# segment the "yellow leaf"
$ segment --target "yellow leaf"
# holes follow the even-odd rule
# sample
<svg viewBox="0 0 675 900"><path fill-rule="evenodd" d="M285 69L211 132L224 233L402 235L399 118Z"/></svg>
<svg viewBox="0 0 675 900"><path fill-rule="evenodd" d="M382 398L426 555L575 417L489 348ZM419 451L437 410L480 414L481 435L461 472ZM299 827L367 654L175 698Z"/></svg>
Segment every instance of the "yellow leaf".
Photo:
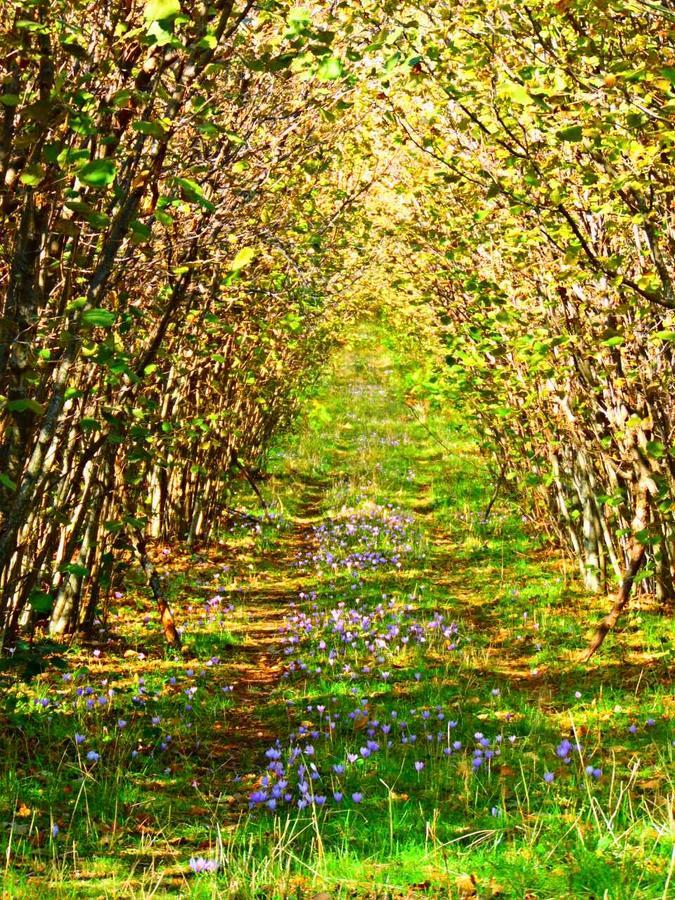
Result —
<svg viewBox="0 0 675 900"><path fill-rule="evenodd" d="M255 249L250 247L240 249L230 265L230 271L237 272L248 266L252 261L255 255Z"/></svg>

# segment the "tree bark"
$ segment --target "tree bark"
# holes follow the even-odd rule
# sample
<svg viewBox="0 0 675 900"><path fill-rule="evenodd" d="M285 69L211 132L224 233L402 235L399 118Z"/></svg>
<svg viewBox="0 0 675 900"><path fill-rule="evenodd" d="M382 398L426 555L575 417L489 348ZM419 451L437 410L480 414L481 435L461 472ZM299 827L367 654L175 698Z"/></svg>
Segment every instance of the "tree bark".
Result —
<svg viewBox="0 0 675 900"><path fill-rule="evenodd" d="M614 627L629 600L631 591L635 578L643 564L646 553L646 548L636 542L630 553L628 566L625 572L615 601L610 611L600 624L587 650L585 661L589 661L601 646L607 635Z"/></svg>
<svg viewBox="0 0 675 900"><path fill-rule="evenodd" d="M646 548L639 536L647 526L649 515L648 489L643 479L640 485L635 515L633 521L633 535L628 555L628 563L615 602L607 615L602 621L588 647L585 658L586 662L590 660L600 647L608 634L614 627L629 601L632 588L636 577L644 562L646 555Z"/></svg>
<svg viewBox="0 0 675 900"><path fill-rule="evenodd" d="M146 539L143 533L137 529L130 534L135 553L146 577L148 585L151 589L157 605L165 638L170 646L180 649L181 642L170 605L165 595L157 570L148 553Z"/></svg>

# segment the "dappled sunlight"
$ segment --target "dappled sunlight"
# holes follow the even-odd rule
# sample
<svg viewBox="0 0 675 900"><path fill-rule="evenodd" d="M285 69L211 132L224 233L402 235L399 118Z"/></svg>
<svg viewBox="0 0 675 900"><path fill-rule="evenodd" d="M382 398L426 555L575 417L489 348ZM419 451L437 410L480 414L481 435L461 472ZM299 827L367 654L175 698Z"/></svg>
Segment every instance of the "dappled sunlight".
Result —
<svg viewBox="0 0 675 900"><path fill-rule="evenodd" d="M675 572L675 10L666 0L460 0L342 0L336 3L288 0L13 0L0 4L4 65L0 86L0 838L3 898L186 897L202 900L410 900L415 896L462 898L667 900L675 888L673 681Z"/></svg>
<svg viewBox="0 0 675 900"><path fill-rule="evenodd" d="M266 516L243 486L236 503L251 511L225 527L219 542L190 550L159 545L152 549L181 631L182 656L165 652L156 614L134 572L110 605L93 641L66 650L62 674L42 674L12 692L14 727L36 737L49 727L54 739L37 746L35 760L19 761L5 788L7 820L26 807L26 830L12 828L11 859L19 875L29 866L58 883L51 860L60 860L63 885L72 885L65 843L77 838L82 896L97 882L138 892L151 886L255 878L304 891L393 884L452 891L468 877L475 890L497 892L504 880L562 886L568 877L543 860L539 872L521 863L536 847L564 856L566 871L583 881L591 863L583 848L605 853L608 815L621 826L621 848L627 859L643 858L648 833L654 885L666 872L671 706L664 623L647 609L635 611L611 650L583 668L577 653L598 601L583 591L560 552L526 529L509 497L497 501L490 523L479 519L490 488L470 433L440 411L427 413L432 432L459 452L446 458L415 416L401 415L402 374L375 334L365 331L358 350L343 354L318 390L326 413L318 423L307 416L298 434L279 444L263 488L277 510ZM51 855L35 856L43 844Z"/></svg>

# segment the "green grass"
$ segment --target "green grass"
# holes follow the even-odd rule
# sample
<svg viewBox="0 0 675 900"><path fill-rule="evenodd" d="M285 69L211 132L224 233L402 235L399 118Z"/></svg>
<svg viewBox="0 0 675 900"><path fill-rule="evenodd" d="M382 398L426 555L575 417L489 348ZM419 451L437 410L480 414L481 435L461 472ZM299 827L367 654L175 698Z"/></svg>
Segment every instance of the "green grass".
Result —
<svg viewBox="0 0 675 900"><path fill-rule="evenodd" d="M664 898L673 890L673 744L669 622L638 603L589 668L578 663L578 652L607 601L583 593L571 564L522 521L521 512L508 497L500 497L487 524L481 518L492 492L489 471L462 416L425 402L409 412L410 387L424 382L424 371L366 328L308 398L301 426L272 449L263 490L278 518L259 527L226 527L217 546L192 554L175 547L162 562L187 649L184 661L166 657L152 607L133 572L92 645L63 649L61 671L50 670L26 683L6 677L1 747L0 820L7 897L308 897L323 889L335 897L450 896ZM277 741L284 760L294 747L315 746L293 762L292 791L303 759L322 773L311 793L329 797L324 805L249 808L249 795L260 788L268 749ZM400 563L348 572L325 561L297 566L297 556L318 551L313 527L330 528L322 547L337 556L376 550L390 557L400 552ZM331 624L342 603L371 620L346 652ZM280 631L300 612L314 623L287 657L282 653ZM495 755L473 771L475 732L484 733ZM193 875L188 860L195 856L218 862L217 873ZM566 764L555 753L564 737L581 745ZM344 530L351 516L373 531L366 541ZM411 517L402 538L387 528L390 515ZM233 502L261 517L256 500L242 493ZM438 616L457 625L457 635L427 626ZM390 625L411 639L377 643ZM379 750L364 758L368 727L376 733ZM298 730L325 732L330 718L330 736L307 739ZM401 742L403 718L417 741ZM366 700L368 716L349 718ZM463 747L445 755L456 739ZM101 759L86 761L91 748Z"/></svg>

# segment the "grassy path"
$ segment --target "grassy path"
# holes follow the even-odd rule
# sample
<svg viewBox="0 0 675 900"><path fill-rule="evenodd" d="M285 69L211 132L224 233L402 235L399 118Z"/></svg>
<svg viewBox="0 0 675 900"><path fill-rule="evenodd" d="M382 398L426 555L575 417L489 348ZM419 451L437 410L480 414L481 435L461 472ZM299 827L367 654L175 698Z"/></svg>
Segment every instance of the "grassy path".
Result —
<svg viewBox="0 0 675 900"><path fill-rule="evenodd" d="M672 726L667 625L648 609L636 609L589 671L574 662L588 620L597 617L604 601L582 595L565 561L525 530L517 510L501 499L487 525L480 520L491 493L487 474L459 417L420 403L413 415L405 405L422 374L366 333L344 354L309 403L303 426L276 449L263 489L275 513L268 521L243 520L224 535L221 544L195 554L157 548L184 631L185 659L166 659L150 603L132 579L113 601L94 644L72 648L62 656L62 672L50 670L26 684L8 680L2 726L2 833L7 897L311 897L324 890L332 897L497 896L520 897L668 897L673 843Z"/></svg>

